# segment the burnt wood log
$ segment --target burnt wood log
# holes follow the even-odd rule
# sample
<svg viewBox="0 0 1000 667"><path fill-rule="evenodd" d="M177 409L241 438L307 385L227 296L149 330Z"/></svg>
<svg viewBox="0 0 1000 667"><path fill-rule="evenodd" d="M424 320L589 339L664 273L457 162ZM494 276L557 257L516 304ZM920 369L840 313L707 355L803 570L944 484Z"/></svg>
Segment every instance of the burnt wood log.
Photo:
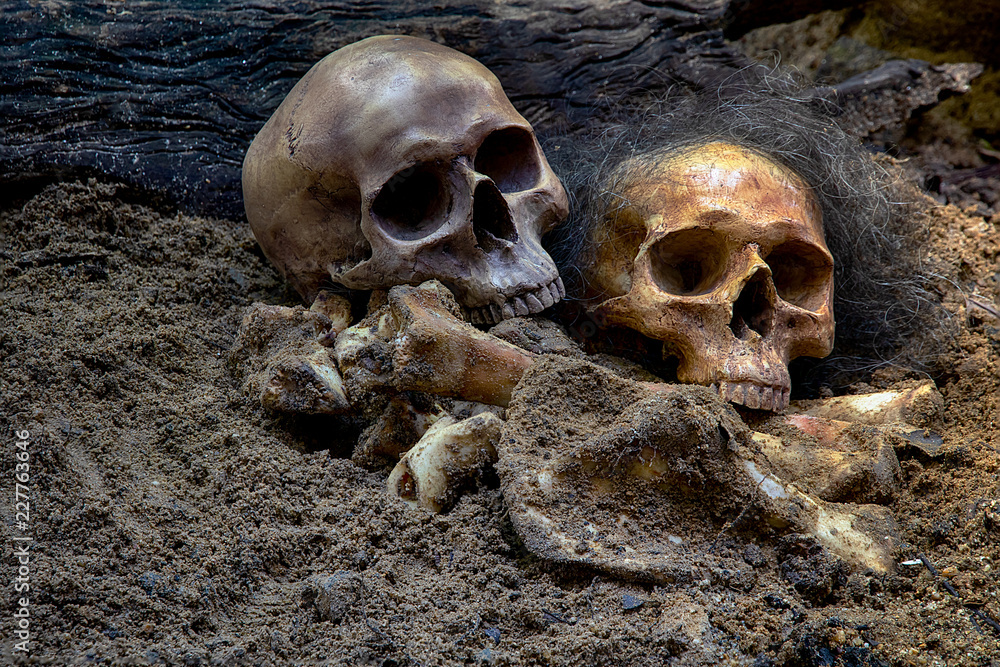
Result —
<svg viewBox="0 0 1000 667"><path fill-rule="evenodd" d="M627 0L522 0L514 4L485 0L442 0L432 5L408 1L394 3L300 2L205 3L197 0L149 0L138 5L92 0L44 3L25 0L8 0L0 17L6 57L0 62L0 174L8 197L22 189L25 179L100 173L164 195L191 212L241 218L240 167L248 143L297 80L321 57L344 45L375 34L407 34L433 39L477 58L497 74L515 106L543 133L575 128L607 101L645 91L661 91L673 82L707 82L744 64L743 58L721 36L727 0L677 0L665 4Z"/></svg>
<svg viewBox="0 0 1000 667"><path fill-rule="evenodd" d="M479 59L497 75L515 106L544 136L573 131L599 119L621 100L660 94L677 82L698 87L712 85L748 63L723 37L777 19L776 6L793 18L815 11L852 4L847 0L782 0L765 12L765 0L584 0L496 2L492 0L440 0L431 6L411 0L381 3L310 0L205 3L201 0L147 0L140 4L95 0L52 1L6 0L0 19L5 56L0 62L0 206L29 192L28 183L43 183L59 178L104 175L163 197L189 212L243 218L240 172L243 155L252 138L298 79L319 59L339 47L376 34L407 34L433 39ZM866 119L886 112L887 91L891 91L892 109L908 115L912 108L900 96L914 80L933 97L942 89L960 90L969 77L921 76L923 64L889 70L860 84L820 93L849 108L845 117ZM852 107L881 99L879 112L852 112ZM862 135L875 129L859 121Z"/></svg>

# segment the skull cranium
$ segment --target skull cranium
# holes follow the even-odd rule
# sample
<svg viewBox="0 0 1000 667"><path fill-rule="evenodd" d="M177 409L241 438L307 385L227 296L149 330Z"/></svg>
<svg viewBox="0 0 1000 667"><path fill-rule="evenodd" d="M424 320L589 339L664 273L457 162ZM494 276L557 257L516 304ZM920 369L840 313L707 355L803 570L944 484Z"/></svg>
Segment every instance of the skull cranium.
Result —
<svg viewBox="0 0 1000 667"><path fill-rule="evenodd" d="M682 382L714 386L724 399L753 408L779 410L787 407L791 385L787 363L798 356L824 357L833 346L833 259L825 243L819 204L808 186L794 172L749 149L720 142L680 150L660 159L636 158L622 166L631 173L621 194L622 202L591 229L590 256L585 263L595 319L611 325L629 328L664 343L664 355L679 358L677 377Z"/></svg>
<svg viewBox="0 0 1000 667"><path fill-rule="evenodd" d="M324 283L334 282L350 289L370 290L437 279L448 285L475 324L543 311L565 295L555 264L541 246L541 236L567 216L568 202L564 189L547 162L528 122L515 111L494 75L476 60L444 46L419 38L386 36L370 38L340 49L320 61L295 86L251 144L244 163L243 187L247 216L264 253L309 302Z"/></svg>

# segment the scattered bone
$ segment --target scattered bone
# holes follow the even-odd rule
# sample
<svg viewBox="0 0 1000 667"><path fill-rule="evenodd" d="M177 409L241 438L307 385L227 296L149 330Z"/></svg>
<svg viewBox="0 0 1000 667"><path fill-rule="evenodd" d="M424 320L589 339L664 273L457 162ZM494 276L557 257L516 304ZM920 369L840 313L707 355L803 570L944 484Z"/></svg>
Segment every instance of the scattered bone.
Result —
<svg viewBox="0 0 1000 667"><path fill-rule="evenodd" d="M305 309L300 306L290 307L254 303L244 311L243 317L234 342L227 356L227 363L234 374L241 379L246 374L259 370L268 358L278 351L291 345L314 340L330 330L331 322L326 315Z"/></svg>
<svg viewBox="0 0 1000 667"><path fill-rule="evenodd" d="M511 391L534 358L530 353L481 331L457 318L458 307L447 288L436 281L430 281L417 287L397 286L388 291L388 308L376 312L338 337L336 352L338 365L348 382L348 389L352 396L381 387L393 387L399 391L421 391L494 405L507 405Z"/></svg>
<svg viewBox="0 0 1000 667"><path fill-rule="evenodd" d="M372 312L357 324L341 332L337 337L334 349L334 357L344 380L347 391L354 401L356 409L369 419L375 419L384 409L384 397L394 386L393 348L392 342L396 334L395 323L387 305Z"/></svg>
<svg viewBox="0 0 1000 667"><path fill-rule="evenodd" d="M503 413L501 408L473 402L454 400L426 393L409 391L388 396L380 414L370 422L360 435L351 459L361 467L376 468L397 463L404 453L411 449L435 422L445 415L459 421L488 412L500 417Z"/></svg>
<svg viewBox="0 0 1000 667"><path fill-rule="evenodd" d="M944 401L933 381L927 380L909 389L895 390L866 394L843 396L811 401L797 401L787 412L794 414L802 414L826 419L865 424L886 424L898 422L920 426L928 426L940 420L943 413Z"/></svg>
<svg viewBox="0 0 1000 667"><path fill-rule="evenodd" d="M456 500L461 489L481 471L482 467L496 460L496 445L503 423L494 413L484 412L461 422L449 416L443 416L434 423L412 449L405 454L390 474L387 484L388 493L411 505L423 507L434 512L443 512Z"/></svg>
<svg viewBox="0 0 1000 667"><path fill-rule="evenodd" d="M330 332L335 335L339 333L350 326L352 322L352 310L350 302L342 296L320 289L309 310L324 315L331 320Z"/></svg>
<svg viewBox="0 0 1000 667"><path fill-rule="evenodd" d="M887 508L872 504L858 505L827 503L803 492L794 484L787 483L771 473L763 473L754 461L746 460L742 463L760 489L771 502L764 509L765 518L775 528L793 527L796 532L807 534L829 550L852 564L869 568L883 574L892 571L895 561L895 555L901 544L895 520Z"/></svg>
<svg viewBox="0 0 1000 667"><path fill-rule="evenodd" d="M352 397L359 398L391 388L400 391L420 391L498 406L507 406L511 393L524 372L538 356L489 333L485 333L457 318L459 309L447 289L435 280L416 286L396 286L389 291L384 306L338 336L335 355ZM557 325L517 317L493 328L506 338L543 352L575 357L583 356ZM592 360L621 375L653 386L658 379L633 362L604 354L595 356ZM668 392L672 386L660 383L655 390Z"/></svg>
<svg viewBox="0 0 1000 667"><path fill-rule="evenodd" d="M287 349L272 357L262 376L267 378L259 395L262 405L271 410L290 413L317 414L343 414L351 411L352 407L343 384L343 380L336 368L329 349L320 345L318 340L305 343L292 349Z"/></svg>
<svg viewBox="0 0 1000 667"><path fill-rule="evenodd" d="M803 415L789 415L770 419L755 425L754 439L778 476L789 483L793 483L826 501L885 504L892 501L901 488L902 479L900 466L894 449L896 429L844 422Z"/></svg>
<svg viewBox="0 0 1000 667"><path fill-rule="evenodd" d="M316 414L341 414L351 409L348 397L329 350L320 344L320 337L330 331L331 321L325 314L303 309L260 304L255 304L246 310L234 344L227 357L227 363L234 376L241 381L243 393L257 396L268 410Z"/></svg>
<svg viewBox="0 0 1000 667"><path fill-rule="evenodd" d="M497 446L497 468L513 523L529 549L549 561L585 564L627 577L659 582L691 580L701 568L714 567L718 561L711 553L713 544L724 532L759 534L769 529L812 534L833 552L857 565L887 571L898 542L892 517L881 507L831 504L811 497L776 476L737 414L706 388L679 385L666 392L654 392L586 362L547 356L538 360L522 379L507 411L507 423Z"/></svg>
<svg viewBox="0 0 1000 667"><path fill-rule="evenodd" d="M449 302L454 302L449 291L434 280L417 288L405 286L393 288L389 294L390 307L399 330L394 357L398 389L426 391L494 405L505 405L509 400L510 392L534 358L523 350L449 316Z"/></svg>
<svg viewBox="0 0 1000 667"><path fill-rule="evenodd" d="M368 468L377 468L390 463L395 464L405 452L409 450L447 410L442 404L446 399L417 392L406 392L388 396L381 413L361 432L352 455L352 461L358 465Z"/></svg>

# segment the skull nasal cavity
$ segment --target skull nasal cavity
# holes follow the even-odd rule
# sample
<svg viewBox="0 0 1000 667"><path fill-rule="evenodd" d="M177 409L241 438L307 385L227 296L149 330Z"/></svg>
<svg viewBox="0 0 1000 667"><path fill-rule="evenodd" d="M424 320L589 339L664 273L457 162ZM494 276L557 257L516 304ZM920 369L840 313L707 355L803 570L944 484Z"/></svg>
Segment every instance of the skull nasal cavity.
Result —
<svg viewBox="0 0 1000 667"><path fill-rule="evenodd" d="M733 306L733 315L729 326L736 338L747 341L752 331L765 338L771 330L774 317L773 299L769 295L770 289L768 272L764 270L758 270L745 286Z"/></svg>
<svg viewBox="0 0 1000 667"><path fill-rule="evenodd" d="M479 183L474 192L473 217L473 228L479 247L486 252L491 252L510 245L519 238L507 203L494 183L490 181L484 181Z"/></svg>

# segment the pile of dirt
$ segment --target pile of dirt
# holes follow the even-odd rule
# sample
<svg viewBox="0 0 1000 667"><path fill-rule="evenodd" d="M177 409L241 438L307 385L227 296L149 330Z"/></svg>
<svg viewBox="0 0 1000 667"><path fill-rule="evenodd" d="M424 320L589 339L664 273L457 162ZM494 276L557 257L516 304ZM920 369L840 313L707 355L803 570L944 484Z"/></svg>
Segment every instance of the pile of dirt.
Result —
<svg viewBox="0 0 1000 667"><path fill-rule="evenodd" d="M48 664L335 664L412 665L448 664L651 665L655 664L854 665L986 665L1000 653L1000 532L1000 320L997 315L1000 222L942 207L929 215L931 260L939 270L941 298L959 326L938 381L946 402L942 454L934 459L915 451L901 461L907 487L891 508L901 524L909 558L922 554L936 569L907 564L890 576L848 572L806 540L719 543L720 553L743 566L691 581L661 585L639 584L586 570L548 566L528 553L512 528L495 477L442 516L408 508L385 497L386 470L364 470L348 460L357 430L333 418L275 418L242 393L223 363L244 310L254 301L293 304L292 296L260 253L246 228L235 222L194 218L145 205L139 193L93 181L56 184L0 214L3 272L0 304L5 488L13 488L15 431L29 431L31 516L24 531L8 520L9 536L30 534L31 656ZM892 367L873 374L859 391L887 385L911 374ZM15 581L18 563L9 555L0 565L4 581Z"/></svg>

